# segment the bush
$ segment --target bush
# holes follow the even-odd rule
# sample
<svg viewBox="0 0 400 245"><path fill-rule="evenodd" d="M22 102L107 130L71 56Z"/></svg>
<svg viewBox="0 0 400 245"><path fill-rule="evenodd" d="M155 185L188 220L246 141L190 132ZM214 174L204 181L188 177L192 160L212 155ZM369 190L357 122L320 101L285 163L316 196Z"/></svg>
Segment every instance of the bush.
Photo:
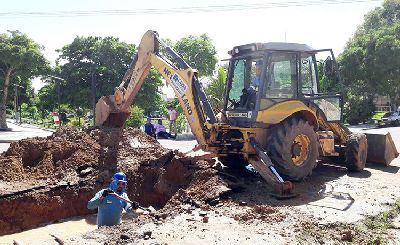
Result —
<svg viewBox="0 0 400 245"><path fill-rule="evenodd" d="M85 122L84 118L83 117L77 118L79 117L73 117L68 120L70 120L67 125L68 126L75 127L79 127L77 126L83 127Z"/></svg>
<svg viewBox="0 0 400 245"><path fill-rule="evenodd" d="M176 120L176 129L178 133L182 133L186 128L187 122L186 118L184 114L179 114Z"/></svg>
<svg viewBox="0 0 400 245"><path fill-rule="evenodd" d="M132 108L131 106L131 113L128 119L127 118L126 126L137 128L139 128L144 125L145 122L144 117L144 110L137 106L133 106Z"/></svg>
<svg viewBox="0 0 400 245"><path fill-rule="evenodd" d="M362 122L366 122L370 121L372 116L374 115L375 107L372 99L371 98L359 97L353 97L349 98L344 109L344 115L345 121L351 125L355 125Z"/></svg>

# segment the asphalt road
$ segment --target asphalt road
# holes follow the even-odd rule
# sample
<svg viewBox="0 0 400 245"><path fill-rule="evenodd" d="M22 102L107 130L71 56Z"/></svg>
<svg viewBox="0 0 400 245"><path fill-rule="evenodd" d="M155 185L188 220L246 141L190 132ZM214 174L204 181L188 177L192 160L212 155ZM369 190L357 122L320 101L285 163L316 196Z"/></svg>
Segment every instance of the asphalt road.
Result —
<svg viewBox="0 0 400 245"><path fill-rule="evenodd" d="M27 138L36 137L45 137L50 135L54 132L48 130L44 130L32 125L28 125L24 124L20 125L13 123L13 120L7 120L8 127L12 130L8 131L0 131L0 153L7 150L10 145L10 143L16 141Z"/></svg>

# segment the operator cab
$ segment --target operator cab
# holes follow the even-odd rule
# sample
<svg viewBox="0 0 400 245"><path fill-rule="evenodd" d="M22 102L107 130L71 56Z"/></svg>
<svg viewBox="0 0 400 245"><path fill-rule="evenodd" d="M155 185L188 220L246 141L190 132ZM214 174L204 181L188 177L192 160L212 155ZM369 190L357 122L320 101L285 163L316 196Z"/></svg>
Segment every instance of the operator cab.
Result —
<svg viewBox="0 0 400 245"><path fill-rule="evenodd" d="M321 52L329 52L330 54L325 57L324 68L327 70L326 75L332 77L336 75L334 79L338 80L339 78L336 73L333 53L331 49L321 50L315 50L305 44L289 43L273 43L255 43L235 47L228 53L232 56L229 62L227 85L225 89L225 94L224 109L229 124L244 127L258 127L264 122L256 122L257 114L261 111L265 110L278 103L289 100L300 100L306 103L314 103L321 107L321 99L329 100L329 104L334 103L333 108L328 111L321 109L328 115L332 115L331 121L341 121L341 96L333 95L338 97L332 100L332 95L322 94L320 88L317 61L317 54Z"/></svg>

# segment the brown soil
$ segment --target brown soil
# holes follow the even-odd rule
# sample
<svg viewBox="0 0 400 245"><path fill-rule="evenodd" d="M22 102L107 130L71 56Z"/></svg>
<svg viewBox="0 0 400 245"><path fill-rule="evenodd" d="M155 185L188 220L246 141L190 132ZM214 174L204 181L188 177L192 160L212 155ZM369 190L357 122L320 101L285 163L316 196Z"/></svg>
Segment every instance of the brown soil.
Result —
<svg viewBox="0 0 400 245"><path fill-rule="evenodd" d="M210 160L201 160L197 158L183 157L181 153L172 151L164 148L154 139L136 129L117 130L113 129L95 129L84 131L80 131L70 128L63 128L47 138L39 138L25 139L11 144L9 149L0 156L0 235L16 232L47 223L92 212L86 208L87 201L100 189L107 187L114 172L119 171L125 172L128 177L127 193L130 197L144 206L152 205L157 208L163 207L168 203L168 207L176 207L176 203L185 202L204 202L209 201L230 190L225 182L217 175L217 171L211 168L214 162Z"/></svg>
<svg viewBox="0 0 400 245"><path fill-rule="evenodd" d="M132 200L139 201L143 206L152 205L158 209L156 214L135 216L131 214L125 214L123 224L111 227L105 227L80 235L63 236L65 244L149 244L154 241L163 244L260 244L380 244L398 244L398 225L390 224L389 228L368 228L365 224L365 215L374 215L388 208L388 204L400 199L398 175L400 167L399 159L389 167L371 167L359 173L347 173L345 168L322 161L314 171L311 177L296 185L297 198L286 200L277 200L270 197L270 188L255 171L239 171L221 167L212 160L201 160L202 157L186 157L181 153L163 148L158 142L137 130L129 129L123 131L94 129L82 132L70 129L64 129L47 138L37 138L15 142L0 158L0 235L15 232L64 218L90 213L85 204L99 189L107 187L113 173L120 169L128 174L128 194ZM180 147L188 142L173 141Z"/></svg>

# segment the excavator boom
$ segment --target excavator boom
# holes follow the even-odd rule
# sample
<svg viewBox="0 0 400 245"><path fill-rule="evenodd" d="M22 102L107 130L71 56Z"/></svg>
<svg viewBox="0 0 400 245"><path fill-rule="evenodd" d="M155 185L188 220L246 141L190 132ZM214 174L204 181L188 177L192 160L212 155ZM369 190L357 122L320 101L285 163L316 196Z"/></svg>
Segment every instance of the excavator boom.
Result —
<svg viewBox="0 0 400 245"><path fill-rule="evenodd" d="M147 31L142 38L136 54L120 85L116 89L114 95L106 96L101 97L96 106L96 126L122 127L130 114L130 107L135 97L142 85L151 68L154 67L163 76L165 80L173 89L176 94L190 126L197 140L200 145L206 147L207 133L206 122L212 123L216 122L215 116L193 69L171 48L160 40L157 33L153 31ZM163 48L163 50L172 60L170 60L160 53L160 44ZM129 82L125 88L126 81L130 81Z"/></svg>

